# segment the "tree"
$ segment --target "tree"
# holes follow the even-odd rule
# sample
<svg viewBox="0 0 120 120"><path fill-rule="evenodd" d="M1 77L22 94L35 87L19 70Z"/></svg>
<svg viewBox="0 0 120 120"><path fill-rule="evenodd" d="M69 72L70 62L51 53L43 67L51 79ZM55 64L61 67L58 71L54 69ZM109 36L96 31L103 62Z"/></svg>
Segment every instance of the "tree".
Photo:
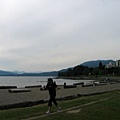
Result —
<svg viewBox="0 0 120 120"><path fill-rule="evenodd" d="M103 69L103 65L101 61L99 63L99 69L102 70Z"/></svg>
<svg viewBox="0 0 120 120"><path fill-rule="evenodd" d="M93 75L98 75L99 73L99 68L97 67L93 69Z"/></svg>

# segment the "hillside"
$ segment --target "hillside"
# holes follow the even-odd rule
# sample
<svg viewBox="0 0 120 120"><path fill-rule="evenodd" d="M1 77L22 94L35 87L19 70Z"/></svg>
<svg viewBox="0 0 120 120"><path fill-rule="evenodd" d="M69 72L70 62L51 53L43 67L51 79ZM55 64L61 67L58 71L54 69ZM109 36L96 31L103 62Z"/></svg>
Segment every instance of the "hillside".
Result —
<svg viewBox="0 0 120 120"><path fill-rule="evenodd" d="M120 68L114 67L111 69L105 69L105 65L109 64L109 62L115 62L112 60L97 60L95 61L89 61L76 66L71 69L66 70L68 71L62 72L60 71L58 74L58 76L67 77L74 77L72 76L77 77L83 75L105 75L109 74L109 75L111 74L112 76L114 72L115 75L119 75L120 74L119 70L120 72Z"/></svg>
<svg viewBox="0 0 120 120"><path fill-rule="evenodd" d="M103 65L106 65L110 63L111 62L116 62L113 60L98 60L94 61L88 61L81 64L80 65L91 67L93 67L94 68L99 66L99 62L102 62Z"/></svg>
<svg viewBox="0 0 120 120"><path fill-rule="evenodd" d="M103 65L106 65L110 63L111 62L116 62L113 60L96 60L92 61L88 61L80 64L79 65L90 67L93 67L94 68L99 66L99 62L102 62ZM69 69L71 69L75 67L74 65L73 67L72 67L65 69L60 70L59 72L65 72Z"/></svg>

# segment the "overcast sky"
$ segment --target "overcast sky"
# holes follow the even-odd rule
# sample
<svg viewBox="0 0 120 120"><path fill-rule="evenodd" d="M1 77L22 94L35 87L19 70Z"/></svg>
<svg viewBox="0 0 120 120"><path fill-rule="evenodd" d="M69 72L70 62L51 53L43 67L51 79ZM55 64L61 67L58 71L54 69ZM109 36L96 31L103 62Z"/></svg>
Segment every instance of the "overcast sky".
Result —
<svg viewBox="0 0 120 120"><path fill-rule="evenodd" d="M48 71L59 70L77 65L82 63L86 61L92 60L105 59L103 60L111 59L116 60L120 58L120 12L120 0L0 0L0 70L7 70L11 71L16 70L27 71L31 72L36 71Z"/></svg>

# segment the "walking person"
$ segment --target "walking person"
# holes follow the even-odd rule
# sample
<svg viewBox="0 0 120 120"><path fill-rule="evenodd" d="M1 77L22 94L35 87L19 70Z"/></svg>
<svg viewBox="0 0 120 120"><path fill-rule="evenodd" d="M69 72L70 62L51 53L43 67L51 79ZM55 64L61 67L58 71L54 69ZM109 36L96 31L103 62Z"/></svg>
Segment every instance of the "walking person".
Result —
<svg viewBox="0 0 120 120"><path fill-rule="evenodd" d="M55 82L54 83L52 78L48 78L48 82L46 86L46 88L47 88L49 92L50 98L48 102L48 111L45 113L47 114L51 112L52 102L54 103L58 110L61 110L61 107L59 107L58 103L57 103L55 98L56 96L56 94L57 86Z"/></svg>

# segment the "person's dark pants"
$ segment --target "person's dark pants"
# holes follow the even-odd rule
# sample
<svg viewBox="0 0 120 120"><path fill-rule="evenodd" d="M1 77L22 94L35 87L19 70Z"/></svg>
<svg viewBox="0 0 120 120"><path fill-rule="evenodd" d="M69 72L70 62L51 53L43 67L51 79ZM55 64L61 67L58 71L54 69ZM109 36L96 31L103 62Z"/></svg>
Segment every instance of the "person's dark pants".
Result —
<svg viewBox="0 0 120 120"><path fill-rule="evenodd" d="M50 98L48 102L48 106L52 107L50 106L52 106L52 101L57 107L58 103L56 102L55 95L50 95Z"/></svg>

